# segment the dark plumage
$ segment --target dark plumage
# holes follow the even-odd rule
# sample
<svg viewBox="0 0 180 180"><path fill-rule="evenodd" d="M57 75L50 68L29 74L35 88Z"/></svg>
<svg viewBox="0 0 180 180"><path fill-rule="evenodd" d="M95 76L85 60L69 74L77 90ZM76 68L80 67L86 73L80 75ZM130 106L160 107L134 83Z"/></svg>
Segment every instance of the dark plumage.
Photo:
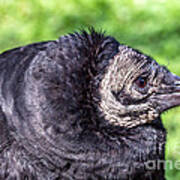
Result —
<svg viewBox="0 0 180 180"><path fill-rule="evenodd" d="M0 179L52 179L76 179L80 180L88 179L153 180L165 180L163 166L152 168L151 163L156 163L160 160L164 160L164 155L166 136L166 132L161 122L160 115L163 111L180 104L180 78L172 74L164 67L160 66L151 58L129 47L120 44L113 38L91 30L89 34L85 31L63 36L59 40L33 44L4 52L0 56Z"/></svg>

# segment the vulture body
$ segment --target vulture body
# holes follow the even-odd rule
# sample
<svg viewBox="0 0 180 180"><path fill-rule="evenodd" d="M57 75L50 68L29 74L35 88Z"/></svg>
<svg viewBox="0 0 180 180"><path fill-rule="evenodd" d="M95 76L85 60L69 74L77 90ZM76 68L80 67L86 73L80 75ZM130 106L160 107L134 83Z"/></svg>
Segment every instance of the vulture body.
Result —
<svg viewBox="0 0 180 180"><path fill-rule="evenodd" d="M166 137L166 131L161 121L160 114L164 111L180 104L180 78L171 73L164 67L159 65L150 57L145 55L138 51L120 43L113 38L96 32L92 29L89 33L85 31L60 37L58 40L33 44L7 51L0 55L0 179L17 180L43 180L55 180L59 179L66 180L74 179L83 180L105 179L134 180L164 180L164 156Z"/></svg>

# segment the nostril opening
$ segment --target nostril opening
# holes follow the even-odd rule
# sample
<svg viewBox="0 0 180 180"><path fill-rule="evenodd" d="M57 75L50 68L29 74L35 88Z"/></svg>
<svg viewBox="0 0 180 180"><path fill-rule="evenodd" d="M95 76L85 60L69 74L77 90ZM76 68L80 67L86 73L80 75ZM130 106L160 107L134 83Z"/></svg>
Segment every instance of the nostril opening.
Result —
<svg viewBox="0 0 180 180"><path fill-rule="evenodd" d="M180 86L180 81L175 81L175 83L173 83L177 86Z"/></svg>

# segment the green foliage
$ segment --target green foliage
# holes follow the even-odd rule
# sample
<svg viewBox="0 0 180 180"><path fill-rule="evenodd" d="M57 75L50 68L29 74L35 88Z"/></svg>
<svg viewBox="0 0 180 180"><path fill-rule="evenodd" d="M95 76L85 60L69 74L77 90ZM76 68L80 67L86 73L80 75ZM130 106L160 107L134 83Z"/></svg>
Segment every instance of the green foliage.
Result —
<svg viewBox="0 0 180 180"><path fill-rule="evenodd" d="M2 51L33 42L50 40L55 39L62 35L89 26L93 26L98 30L106 30L106 34L110 34L120 41L153 56L158 62L167 66L170 70L179 75L180 75L180 53L179 49L180 45L180 1L176 0L161 0L157 1L153 0L75 0L38 0L40 1L32 0L27 1L25 0L0 0L0 51ZM163 115L163 121L168 131L167 143L166 158L175 162L180 161L180 108L177 108L168 112ZM168 180L180 180L180 164L179 167L179 172L177 168L172 168L168 164L166 174Z"/></svg>

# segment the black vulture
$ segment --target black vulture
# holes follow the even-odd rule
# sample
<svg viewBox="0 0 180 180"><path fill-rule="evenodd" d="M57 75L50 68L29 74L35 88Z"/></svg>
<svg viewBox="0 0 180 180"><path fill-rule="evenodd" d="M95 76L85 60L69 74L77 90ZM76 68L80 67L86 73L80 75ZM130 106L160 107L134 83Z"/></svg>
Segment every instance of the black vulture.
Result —
<svg viewBox="0 0 180 180"><path fill-rule="evenodd" d="M160 114L165 111L180 104L180 78L172 73L165 67L160 65L152 58L128 46L121 44L112 37L107 36L92 29L87 31L65 35L54 41L42 42L29 45L6 51L0 55L0 179L17 180L69 180L73 179L82 180L104 179L113 180L165 180L165 170L164 165L165 155L166 131L161 121Z"/></svg>

